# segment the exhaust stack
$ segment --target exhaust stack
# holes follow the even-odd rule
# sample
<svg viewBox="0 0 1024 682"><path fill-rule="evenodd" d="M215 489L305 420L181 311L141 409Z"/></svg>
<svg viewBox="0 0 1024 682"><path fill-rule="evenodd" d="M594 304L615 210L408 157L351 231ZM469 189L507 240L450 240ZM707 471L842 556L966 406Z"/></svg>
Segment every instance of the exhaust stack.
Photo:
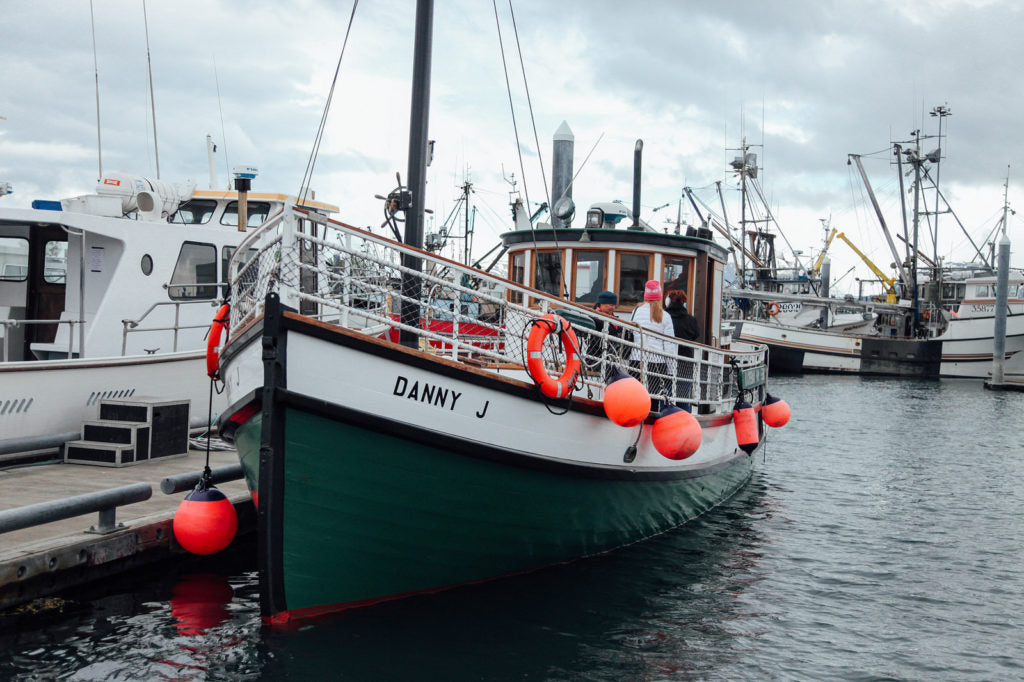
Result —
<svg viewBox="0 0 1024 682"><path fill-rule="evenodd" d="M639 222L640 206L641 182L641 172L642 160L643 140L637 139L635 147L634 158L633 197L633 222L630 228L638 230L642 229Z"/></svg>

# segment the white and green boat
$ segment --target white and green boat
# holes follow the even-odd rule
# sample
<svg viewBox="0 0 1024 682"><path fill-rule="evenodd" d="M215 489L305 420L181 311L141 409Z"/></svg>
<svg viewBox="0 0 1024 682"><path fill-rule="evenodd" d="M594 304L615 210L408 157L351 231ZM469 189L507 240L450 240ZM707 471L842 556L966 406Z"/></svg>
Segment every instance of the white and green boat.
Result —
<svg viewBox="0 0 1024 682"><path fill-rule="evenodd" d="M720 316L725 249L704 236L666 235L638 226L625 230L595 211L585 229L524 227L503 235L511 280L418 249L422 211L408 210L404 244L293 207L272 218L242 244L232 265L230 331L218 359L230 406L221 422L222 433L234 441L258 510L261 601L264 620L276 623L523 572L606 552L680 526L721 503L748 481L758 449L738 447L732 412L740 394L757 408L765 400L766 349L732 342ZM668 280L687 288L704 332L700 342L683 342L618 321L619 334L593 308L579 302L583 279L628 299L636 278ZM634 349L646 359L635 370L656 402L686 405L703 429L699 449L685 459L670 459L657 452L650 437L658 412L647 413L636 427L620 427L604 415L605 381L612 367L626 368ZM556 378L578 358L580 371L567 381L570 397L553 399L542 394L528 367L528 339L538 320L551 313L569 321L575 334L550 334L539 349L545 372ZM423 205L422 165L410 160L411 206ZM561 294L544 292L555 261ZM414 127L411 150L427 138ZM477 302L470 313L451 301ZM654 338L667 350L650 350Z"/></svg>

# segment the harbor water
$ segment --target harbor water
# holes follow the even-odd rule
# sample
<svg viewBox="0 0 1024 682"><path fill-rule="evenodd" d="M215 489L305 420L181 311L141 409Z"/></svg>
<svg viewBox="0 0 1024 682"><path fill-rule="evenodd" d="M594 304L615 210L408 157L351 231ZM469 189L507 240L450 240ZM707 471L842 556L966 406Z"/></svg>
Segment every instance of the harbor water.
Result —
<svg viewBox="0 0 1024 682"><path fill-rule="evenodd" d="M794 412L789 426L771 433L752 480L737 496L688 526L607 555L526 575L353 611L285 632L261 628L252 541L217 559L189 561L172 569L144 572L58 600L41 613L0 617L0 679L135 680L650 680L725 679L981 680L1024 679L1024 394L984 391L980 382L807 376L772 378L772 392L785 398Z"/></svg>

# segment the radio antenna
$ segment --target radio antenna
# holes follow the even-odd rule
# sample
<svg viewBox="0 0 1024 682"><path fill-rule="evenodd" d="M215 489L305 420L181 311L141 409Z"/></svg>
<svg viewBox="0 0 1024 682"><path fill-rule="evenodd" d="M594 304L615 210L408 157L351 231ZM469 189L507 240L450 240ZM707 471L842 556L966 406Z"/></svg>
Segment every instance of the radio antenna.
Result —
<svg viewBox="0 0 1024 682"><path fill-rule="evenodd" d="M160 177L159 160L157 141L157 133L155 113L155 105L153 89L153 83L149 42L148 29L148 21L145 0L143 0L143 8L146 39L147 62L153 128L153 137L155 158L156 170L156 176L159 181Z"/></svg>
<svg viewBox="0 0 1024 682"><path fill-rule="evenodd" d="M102 149L100 119L99 83L98 76L98 66L95 33L95 25L93 7L93 2L90 0L90 15L94 56L95 87L96 105L97 136L98 152L98 168L99 174L97 182L101 181L103 176L102 169Z"/></svg>

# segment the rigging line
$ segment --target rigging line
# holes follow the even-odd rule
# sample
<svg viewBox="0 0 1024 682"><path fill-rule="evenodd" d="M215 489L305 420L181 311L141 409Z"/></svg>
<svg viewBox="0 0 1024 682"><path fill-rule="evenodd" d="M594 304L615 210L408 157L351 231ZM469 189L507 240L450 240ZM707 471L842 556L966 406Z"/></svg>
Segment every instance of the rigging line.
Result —
<svg viewBox="0 0 1024 682"><path fill-rule="evenodd" d="M339 75L344 54L354 20L354 16L358 5L358 0L354 0L337 65L325 104L319 126L299 191L298 195L299 201L304 200L309 187L325 129L328 115Z"/></svg>
<svg viewBox="0 0 1024 682"><path fill-rule="evenodd" d="M545 197L553 219L554 210L546 178L546 172L544 167L534 113L532 107L532 100L530 96L527 77L512 4L512 0L509 0L509 7L520 65L529 112L537 151ZM565 267L560 267L560 276L562 289L568 299L569 293L568 281L566 277ZM552 233L556 247L559 249L557 232L552 218ZM524 191L525 189L525 171L524 173Z"/></svg>
<svg viewBox="0 0 1024 682"><path fill-rule="evenodd" d="M532 107L532 100L530 95L522 52L518 34L517 26L512 5L512 0L509 0L509 6L520 64L521 72L523 77L528 107L535 140L535 144L538 151L538 161L540 165L545 196L549 206L553 206L546 179L546 173L543 162L543 158L540 152L541 147L539 141L534 113Z"/></svg>
<svg viewBox="0 0 1024 682"><path fill-rule="evenodd" d="M102 147L101 136L100 113L99 83L97 53L96 46L94 13L92 0L90 0L90 14L94 59L95 85L96 107L97 135L98 151L98 158L99 178L97 182L102 181L103 174L102 169Z"/></svg>

